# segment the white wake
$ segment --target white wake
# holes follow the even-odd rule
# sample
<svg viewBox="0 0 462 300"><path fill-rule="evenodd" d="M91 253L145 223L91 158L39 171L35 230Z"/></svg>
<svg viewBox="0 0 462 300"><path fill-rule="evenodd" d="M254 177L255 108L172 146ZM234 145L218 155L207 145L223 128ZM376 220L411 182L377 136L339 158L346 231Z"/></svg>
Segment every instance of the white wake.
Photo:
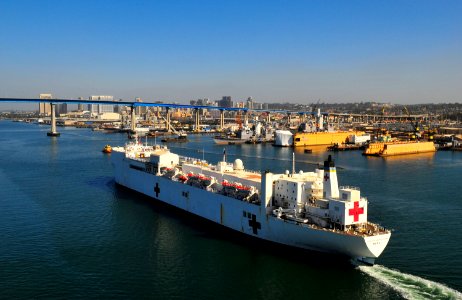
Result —
<svg viewBox="0 0 462 300"><path fill-rule="evenodd" d="M448 287L443 284L435 282L412 275L408 274L379 265L372 266L359 266L358 268L363 272L373 277L398 292L404 297L408 299L462 299L462 293Z"/></svg>

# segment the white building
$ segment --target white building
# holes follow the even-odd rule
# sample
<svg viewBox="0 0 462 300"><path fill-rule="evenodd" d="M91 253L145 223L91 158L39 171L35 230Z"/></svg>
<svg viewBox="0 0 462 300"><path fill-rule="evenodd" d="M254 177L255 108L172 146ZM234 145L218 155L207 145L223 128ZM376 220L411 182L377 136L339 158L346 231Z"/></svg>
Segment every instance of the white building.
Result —
<svg viewBox="0 0 462 300"><path fill-rule="evenodd" d="M52 104L43 102L44 103L39 103L39 115L42 116L49 116L51 113L51 105ZM39 97L41 99L52 99L52 94L40 94Z"/></svg>
<svg viewBox="0 0 462 300"><path fill-rule="evenodd" d="M106 104L103 105L99 104L90 104L88 105L88 109L93 115L104 113L113 113L114 111L114 105L110 105ZM91 101L113 101L115 97L111 96L106 96L103 95L99 96L90 96L89 99Z"/></svg>
<svg viewBox="0 0 462 300"><path fill-rule="evenodd" d="M99 119L97 120L107 120L116 121L121 120L121 115L118 113L101 113L103 114L98 114L97 118Z"/></svg>

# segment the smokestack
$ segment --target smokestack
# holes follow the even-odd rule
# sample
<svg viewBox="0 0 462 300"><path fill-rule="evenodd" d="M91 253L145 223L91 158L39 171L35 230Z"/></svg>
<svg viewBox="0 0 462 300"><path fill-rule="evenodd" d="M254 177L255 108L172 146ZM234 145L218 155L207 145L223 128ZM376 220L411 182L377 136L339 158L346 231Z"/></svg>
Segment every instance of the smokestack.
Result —
<svg viewBox="0 0 462 300"><path fill-rule="evenodd" d="M332 159L331 155L329 155L327 160L324 163L324 197L327 198L339 198L339 194L338 183L335 165L334 161Z"/></svg>

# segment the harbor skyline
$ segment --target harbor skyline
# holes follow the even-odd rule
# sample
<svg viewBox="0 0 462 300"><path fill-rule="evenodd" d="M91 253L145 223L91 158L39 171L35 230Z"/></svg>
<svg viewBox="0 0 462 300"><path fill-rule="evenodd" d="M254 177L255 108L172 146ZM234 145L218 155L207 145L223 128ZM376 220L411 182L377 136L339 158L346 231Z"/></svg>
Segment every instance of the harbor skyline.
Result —
<svg viewBox="0 0 462 300"><path fill-rule="evenodd" d="M5 1L0 4L3 29L0 33L3 42L0 50L1 80L0 97L35 97L40 93L48 92L62 98L86 95L113 95L117 99L132 99L139 97L156 101L187 103L192 99L205 98L218 99L225 95L232 95L234 99L246 99L249 95L260 102L293 102L308 104L321 100L328 103L371 101L408 104L423 103L461 102L458 83L462 77L460 53L462 48L460 11L462 7L459 1L398 1L383 3L367 1L341 2L299 2L283 3L272 1L262 4L255 2L216 3L211 1L164 3L139 2L114 4L87 2L61 2Z"/></svg>
<svg viewBox="0 0 462 300"><path fill-rule="evenodd" d="M111 155L100 153L104 144L121 145L126 142L126 135L79 128L64 127L59 138L46 138L47 126L0 119L1 144L4 161L1 174L5 197L0 202L0 223L4 236L0 251L1 279L4 296L8 298L137 297L166 298L225 298L229 297L258 299L297 298L309 291L316 298L401 299L435 298L442 299L459 299L461 286L460 235L459 211L462 203L457 192L461 152L441 151L431 154L380 159L363 156L357 151L343 151L331 153L338 166L342 184L360 187L371 202L368 211L372 220L395 230L389 246L373 268L352 268L325 256L314 254L299 256L290 249L273 248L236 237L192 216L188 217L173 209L115 185ZM247 168L254 170L291 170L294 151L297 170L311 171L328 155L324 151L308 153L299 148L273 147L267 144L241 145L227 145L226 155L232 161L239 157ZM169 143L169 148L183 156L193 155L214 163L222 158L224 146L215 144L211 135L192 135L187 143ZM43 187L54 187L43 193Z"/></svg>

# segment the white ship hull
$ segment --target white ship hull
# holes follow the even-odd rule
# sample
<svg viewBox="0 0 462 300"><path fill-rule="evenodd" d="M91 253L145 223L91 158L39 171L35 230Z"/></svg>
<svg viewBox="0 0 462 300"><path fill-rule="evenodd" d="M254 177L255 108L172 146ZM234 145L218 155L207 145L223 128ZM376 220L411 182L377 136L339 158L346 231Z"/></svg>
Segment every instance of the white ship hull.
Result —
<svg viewBox="0 0 462 300"><path fill-rule="evenodd" d="M115 170L115 179L116 183L191 213L240 232L260 239L300 248L343 255L372 265L375 259L380 255L386 246L390 237L390 233L371 236L358 236L338 231L312 227L306 224L302 224L279 218L271 214L267 214L265 207L219 194L214 193L167 178L143 171L144 162L126 158L123 152L113 152L111 157Z"/></svg>

